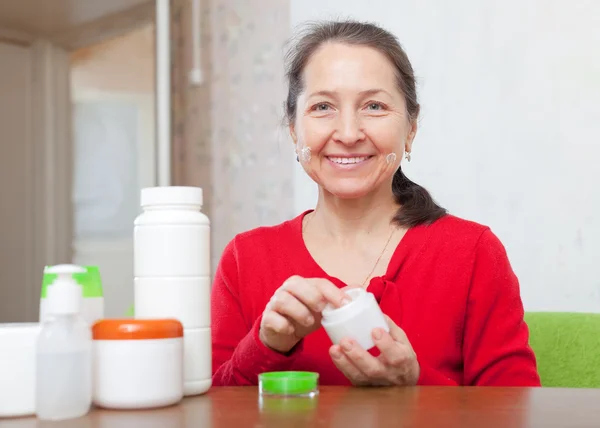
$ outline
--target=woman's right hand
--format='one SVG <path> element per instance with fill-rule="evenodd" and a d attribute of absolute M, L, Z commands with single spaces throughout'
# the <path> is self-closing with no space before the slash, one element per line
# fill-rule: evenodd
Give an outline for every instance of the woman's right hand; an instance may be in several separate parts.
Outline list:
<path fill-rule="evenodd" d="M 259 337 L 264 345 L 280 353 L 288 353 L 300 340 L 320 327 L 321 323 L 321 312 L 329 302 L 335 307 L 341 307 L 349 301 L 348 296 L 330 281 L 320 278 L 303 278 L 295 275 L 286 280 L 282 286 L 278 288 L 264 310 L 261 321 Z"/>

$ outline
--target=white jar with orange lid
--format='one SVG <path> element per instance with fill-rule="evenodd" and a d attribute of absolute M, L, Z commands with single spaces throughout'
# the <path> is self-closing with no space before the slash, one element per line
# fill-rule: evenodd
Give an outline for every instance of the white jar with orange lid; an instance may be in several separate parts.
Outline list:
<path fill-rule="evenodd" d="M 136 409 L 162 407 L 178 403 L 183 397 L 183 364 L 184 360 L 183 347 L 183 325 L 175 319 L 105 319 L 94 324 L 93 329 L 94 369 L 94 384 L 93 401 L 96 406 L 115 409 Z"/>

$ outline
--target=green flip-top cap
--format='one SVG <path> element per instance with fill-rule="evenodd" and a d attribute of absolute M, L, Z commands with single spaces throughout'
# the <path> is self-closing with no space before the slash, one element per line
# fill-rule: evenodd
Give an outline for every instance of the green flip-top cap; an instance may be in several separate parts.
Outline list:
<path fill-rule="evenodd" d="M 84 266 L 86 273 L 74 273 L 73 277 L 78 284 L 81 285 L 83 298 L 88 298 L 103 297 L 103 292 L 100 273 L 98 266 Z M 47 297 L 47 288 L 56 280 L 57 276 L 56 274 L 50 274 L 44 271 L 41 292 L 41 298 L 43 299 Z"/>
<path fill-rule="evenodd" d="M 319 374 L 314 372 L 292 371 L 283 371 L 279 372 L 267 372 L 259 375 L 259 388 L 261 394 L 288 396 L 293 396 L 306 395 L 317 392 L 318 388 L 318 382 Z"/>

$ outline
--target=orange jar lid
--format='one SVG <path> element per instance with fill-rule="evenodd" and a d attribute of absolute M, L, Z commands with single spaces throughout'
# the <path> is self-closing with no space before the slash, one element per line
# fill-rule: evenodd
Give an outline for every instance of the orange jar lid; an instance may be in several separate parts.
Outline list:
<path fill-rule="evenodd" d="M 93 340 L 133 340 L 160 339 L 179 338 L 183 337 L 183 326 L 178 320 L 174 319 L 104 319 L 95 323 L 92 328 Z"/>

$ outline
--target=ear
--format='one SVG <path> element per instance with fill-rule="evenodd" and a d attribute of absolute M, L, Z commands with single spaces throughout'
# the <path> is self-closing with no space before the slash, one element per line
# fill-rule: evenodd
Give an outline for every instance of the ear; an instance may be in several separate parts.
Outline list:
<path fill-rule="evenodd" d="M 293 144 L 297 144 L 297 136 L 295 131 L 295 127 L 294 124 L 290 124 L 289 127 L 289 131 L 293 141 Z"/>
<path fill-rule="evenodd" d="M 412 144 L 416 135 L 418 127 L 417 121 L 416 119 L 411 121 L 410 126 L 409 132 L 407 136 L 405 148 L 405 152 L 411 152 L 412 150 Z"/>

